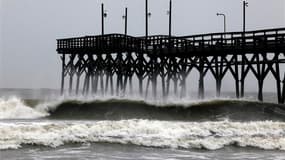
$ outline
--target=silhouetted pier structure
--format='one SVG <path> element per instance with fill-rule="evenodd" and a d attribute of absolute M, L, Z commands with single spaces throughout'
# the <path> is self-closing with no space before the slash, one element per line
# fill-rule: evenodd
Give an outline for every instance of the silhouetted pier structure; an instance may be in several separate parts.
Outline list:
<path fill-rule="evenodd" d="M 284 103 L 285 97 L 284 73 L 280 72 L 280 65 L 285 62 L 285 28 L 272 29 L 242 32 L 214 33 L 188 36 L 172 37 L 161 35 L 142 37 L 134 37 L 122 34 L 110 34 L 94 36 L 87 36 L 75 38 L 61 39 L 57 40 L 57 52 L 61 55 L 62 63 L 62 79 L 61 90 L 63 94 L 65 83 L 65 79 L 69 77 L 69 92 L 79 94 L 99 94 L 124 95 L 128 89 L 131 94 L 133 91 L 133 80 L 137 79 L 139 95 L 146 96 L 150 87 L 152 91 L 152 97 L 156 97 L 158 93 L 158 87 L 161 92 L 162 97 L 167 97 L 172 87 L 175 95 L 183 97 L 186 95 L 186 90 L 187 78 L 193 70 L 197 70 L 199 74 L 198 91 L 199 98 L 204 98 L 204 79 L 207 74 L 212 74 L 216 82 L 216 95 L 220 97 L 222 82 L 226 74 L 229 73 L 235 82 L 236 98 L 244 97 L 245 80 L 251 71 L 258 82 L 258 99 L 263 101 L 263 88 L 265 79 L 270 73 L 275 78 L 275 82 L 271 84 L 275 86 L 279 103 Z M 83 80 L 83 84 L 79 82 Z"/>

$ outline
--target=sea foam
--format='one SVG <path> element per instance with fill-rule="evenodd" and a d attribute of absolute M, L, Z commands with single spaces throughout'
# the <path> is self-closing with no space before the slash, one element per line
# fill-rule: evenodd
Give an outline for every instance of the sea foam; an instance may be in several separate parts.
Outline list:
<path fill-rule="evenodd" d="M 39 111 L 32 108 L 24 104 L 21 99 L 14 97 L 13 97 L 5 99 L 6 98 L 0 98 L 0 119 L 33 119 L 47 116 L 48 114 L 49 113 Z"/>
<path fill-rule="evenodd" d="M 265 149 L 272 149 L 285 150 L 285 123 L 281 122 L 262 121 L 256 122 L 232 122 L 228 121 L 216 122 L 176 122 L 164 121 L 142 120 L 123 120 L 119 121 L 100 121 L 88 122 L 84 121 L 60 122 L 26 122 L 12 123 L 10 122 L 0 123 L 0 149 L 15 149 L 27 144 L 34 145 L 40 145 L 52 147 L 57 147 L 69 143 L 90 143 L 101 142 L 108 143 L 131 144 L 148 147 L 179 148 L 188 149 L 195 148 L 199 149 L 202 148 L 212 150 L 219 149 L 229 145 L 235 145 L 243 147 L 255 147 Z"/>

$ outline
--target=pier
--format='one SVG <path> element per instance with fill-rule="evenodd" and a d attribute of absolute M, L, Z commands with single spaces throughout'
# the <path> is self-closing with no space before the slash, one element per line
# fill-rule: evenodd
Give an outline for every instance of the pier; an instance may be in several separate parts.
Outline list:
<path fill-rule="evenodd" d="M 63 95 L 65 88 L 64 88 L 66 81 L 69 85 L 68 92 L 71 93 L 87 95 L 87 94 L 100 95 L 110 94 L 123 96 L 126 92 L 133 93 L 136 89 L 141 96 L 151 96 L 155 98 L 159 95 L 166 99 L 169 95 L 171 89 L 176 97 L 185 97 L 187 86 L 192 84 L 187 84 L 187 77 L 195 70 L 199 73 L 198 86 L 198 97 L 203 99 L 205 95 L 205 76 L 210 73 L 214 77 L 216 85 L 216 96 L 219 97 L 221 93 L 221 87 L 226 74 L 230 74 L 235 82 L 235 92 L 237 98 L 244 97 L 245 87 L 245 81 L 251 71 L 254 76 L 258 85 L 258 100 L 263 101 L 263 92 L 264 82 L 267 76 L 272 75 L 276 81 L 271 84 L 275 86 L 278 103 L 284 103 L 285 99 L 285 80 L 284 74 L 280 69 L 285 62 L 285 28 L 275 28 L 275 29 L 235 32 L 229 32 L 182 36 L 157 35 L 144 37 L 135 37 L 124 34 L 104 34 L 96 36 L 89 36 L 61 39 L 57 39 L 57 52 L 60 54 L 62 62 L 62 69 L 61 92 Z M 135 81 L 138 85 L 132 85 Z"/>

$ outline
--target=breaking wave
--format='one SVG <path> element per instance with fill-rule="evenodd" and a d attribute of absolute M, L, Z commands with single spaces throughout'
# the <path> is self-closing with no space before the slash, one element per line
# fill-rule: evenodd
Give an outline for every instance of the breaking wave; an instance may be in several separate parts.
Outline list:
<path fill-rule="evenodd" d="M 78 120 L 117 120 L 140 119 L 158 120 L 179 121 L 221 121 L 225 120 L 238 121 L 263 121 L 267 120 L 280 121 L 285 121 L 285 112 L 284 105 L 281 105 L 269 103 L 262 103 L 251 101 L 226 99 L 222 100 L 194 101 L 184 102 L 186 101 L 166 103 L 150 102 L 141 100 L 119 99 L 108 99 L 88 101 L 84 100 L 58 100 L 52 101 L 30 100 L 23 100 L 13 97 L 15 98 L 0 99 L 0 119 L 34 119 L 43 118 L 47 119 Z"/>
<path fill-rule="evenodd" d="M 0 150 L 20 148 L 25 145 L 39 145 L 51 147 L 56 147 L 71 143 L 109 143 L 130 144 L 148 147 L 173 148 L 191 149 L 193 148 L 215 150 L 231 145 L 243 147 L 255 147 L 265 149 L 272 149 L 285 150 L 285 112 L 284 105 L 254 102 L 252 101 L 227 99 L 200 101 L 162 103 L 139 100 L 121 99 L 105 99 L 89 101 L 83 100 L 58 100 L 52 101 L 30 100 L 23 100 L 15 98 L 0 98 L 0 105 L 0 141 Z M 20 120 L 22 119 L 33 119 L 31 120 Z M 8 120 L 13 118 L 13 122 Z"/>
<path fill-rule="evenodd" d="M 48 115 L 49 114 L 45 112 L 41 112 L 32 108 L 28 106 L 20 99 L 15 97 L 4 99 L 6 98 L 0 98 L 0 119 L 34 119 L 44 117 Z"/>
<path fill-rule="evenodd" d="M 265 149 L 270 149 L 285 150 L 285 123 L 281 122 L 264 121 L 256 122 L 232 122 L 228 121 L 214 122 L 177 122 L 165 121 L 143 120 L 123 120 L 119 121 L 98 121 L 88 122 L 84 121 L 58 122 L 39 122 L 29 123 L 25 122 L 17 123 L 0 123 L 0 149 L 14 149 L 19 148 L 23 145 L 41 145 L 51 147 L 56 147 L 70 143 L 94 143 L 98 142 L 108 143 L 131 144 L 149 147 L 172 148 L 190 149 L 194 148 L 201 149 L 216 150 L 231 145 L 243 147 L 255 147 Z"/>
<path fill-rule="evenodd" d="M 282 105 L 267 103 L 262 103 L 250 101 L 228 100 L 215 100 L 190 102 L 176 103 L 160 103 L 123 99 L 108 99 L 110 100 L 82 101 L 66 101 L 59 104 L 52 109 L 49 109 L 50 117 L 52 119 L 82 119 L 105 120 L 115 120 L 138 119 L 165 120 L 188 121 L 221 121 L 227 119 L 237 121 L 246 121 L 269 120 L 285 120 L 285 113 L 284 106 Z"/>

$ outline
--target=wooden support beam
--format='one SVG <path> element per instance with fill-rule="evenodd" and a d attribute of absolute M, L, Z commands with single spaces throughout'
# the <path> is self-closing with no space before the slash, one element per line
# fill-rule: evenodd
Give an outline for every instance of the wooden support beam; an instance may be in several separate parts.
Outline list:
<path fill-rule="evenodd" d="M 127 84 L 129 77 L 126 75 L 124 78 L 123 87 L 122 91 L 123 89 L 123 96 L 125 96 L 126 92 Z"/>
<path fill-rule="evenodd" d="M 103 71 L 101 71 L 100 76 L 100 85 L 101 89 L 100 87 L 101 93 L 101 94 L 103 97 L 105 93 L 104 90 L 105 92 L 104 87 L 104 76 Z"/>
<path fill-rule="evenodd" d="M 216 68 L 215 66 L 216 72 L 216 77 L 215 75 L 216 83 L 216 96 L 219 97 L 220 97 L 221 91 L 221 83 L 223 68 L 223 59 L 221 58 L 220 62 L 219 60 L 219 56 L 215 56 L 216 61 L 215 59 Z"/>
<path fill-rule="evenodd" d="M 282 82 L 283 86 L 282 91 L 282 96 L 281 103 L 284 104 L 285 102 L 285 74 L 284 72 L 284 77 Z"/>
<path fill-rule="evenodd" d="M 109 73 L 106 73 L 105 77 L 106 76 L 105 89 L 105 93 L 108 93 L 109 83 L 110 78 L 110 74 Z"/>
<path fill-rule="evenodd" d="M 70 74 L 69 85 L 69 94 L 73 93 L 72 92 L 73 84 L 73 74 Z"/>
<path fill-rule="evenodd" d="M 152 78 L 152 94 L 154 99 L 158 98 L 157 97 L 157 78 L 158 77 L 154 76 Z"/>
<path fill-rule="evenodd" d="M 86 77 L 86 86 L 85 95 L 88 95 L 90 91 L 90 73 L 88 73 Z"/>
<path fill-rule="evenodd" d="M 79 93 L 79 89 L 80 79 L 81 74 L 78 74 L 77 72 L 77 76 L 76 87 L 76 95 L 80 94 Z"/>
<path fill-rule="evenodd" d="M 129 95 L 133 95 L 133 83 L 132 82 L 133 76 L 129 76 Z"/>
<path fill-rule="evenodd" d="M 259 101 L 263 101 L 263 91 L 264 77 L 263 78 L 264 73 L 264 69 L 261 70 L 261 66 L 259 62 L 260 62 L 260 58 L 258 53 L 256 53 L 256 60 L 257 64 L 256 65 L 257 73 L 256 77 L 258 82 L 258 99 Z M 263 66 L 262 68 L 264 68 Z"/>
<path fill-rule="evenodd" d="M 65 54 L 63 54 L 61 58 L 62 62 L 62 68 L 61 83 L 61 95 L 65 94 L 64 93 L 64 86 L 65 72 L 66 72 L 65 69 Z"/>
<path fill-rule="evenodd" d="M 234 55 L 235 61 L 234 59 L 235 64 L 234 62 L 235 66 L 234 64 L 235 71 L 233 72 L 233 76 L 235 80 L 236 95 L 236 98 L 240 98 L 240 93 L 239 78 L 239 69 L 237 61 L 238 63 L 238 56 L 236 55 Z"/>
<path fill-rule="evenodd" d="M 204 90 L 204 57 L 201 56 L 199 59 L 199 88 L 198 90 L 199 94 L 198 98 L 199 96 L 199 99 L 204 99 L 205 95 Z"/>
<path fill-rule="evenodd" d="M 161 75 L 161 79 L 162 91 L 162 98 L 165 99 L 167 95 L 166 92 L 166 88 L 165 79 L 165 75 Z"/>
<path fill-rule="evenodd" d="M 148 92 L 150 81 L 151 81 L 150 78 L 148 78 L 145 91 L 145 98 L 146 100 L 148 96 Z"/>
<path fill-rule="evenodd" d="M 245 73 L 245 64 L 246 66 L 245 61 L 246 56 L 244 55 L 242 55 L 242 59 L 241 70 L 241 77 L 240 81 L 241 85 L 240 84 L 241 90 L 240 88 L 241 94 L 241 98 L 244 98 L 244 86 L 246 74 Z"/>
<path fill-rule="evenodd" d="M 143 81 L 145 72 L 144 67 L 144 60 L 143 53 L 138 53 L 137 56 L 137 63 L 136 70 L 137 68 L 137 73 L 136 73 L 138 78 L 139 84 L 139 95 L 142 96 L 143 96 Z"/>
<path fill-rule="evenodd" d="M 113 79 L 113 75 L 111 75 L 110 78 L 110 84 L 111 96 L 115 95 L 114 94 L 114 90 Z"/>
<path fill-rule="evenodd" d="M 98 92 L 98 87 L 99 77 L 98 73 L 95 73 L 94 78 L 94 89 L 93 93 L 95 96 Z M 97 70 L 97 72 L 98 72 L 98 71 Z"/>
<path fill-rule="evenodd" d="M 143 94 L 143 77 L 141 76 L 138 77 L 139 85 L 139 93 L 141 97 Z"/>
<path fill-rule="evenodd" d="M 281 82 L 280 71 L 280 67 L 278 62 L 275 63 L 276 72 L 275 76 L 274 76 L 276 80 L 276 84 L 277 94 L 278 103 L 282 103 L 282 93 Z M 279 53 L 275 53 L 274 60 L 278 61 L 279 57 Z"/>

